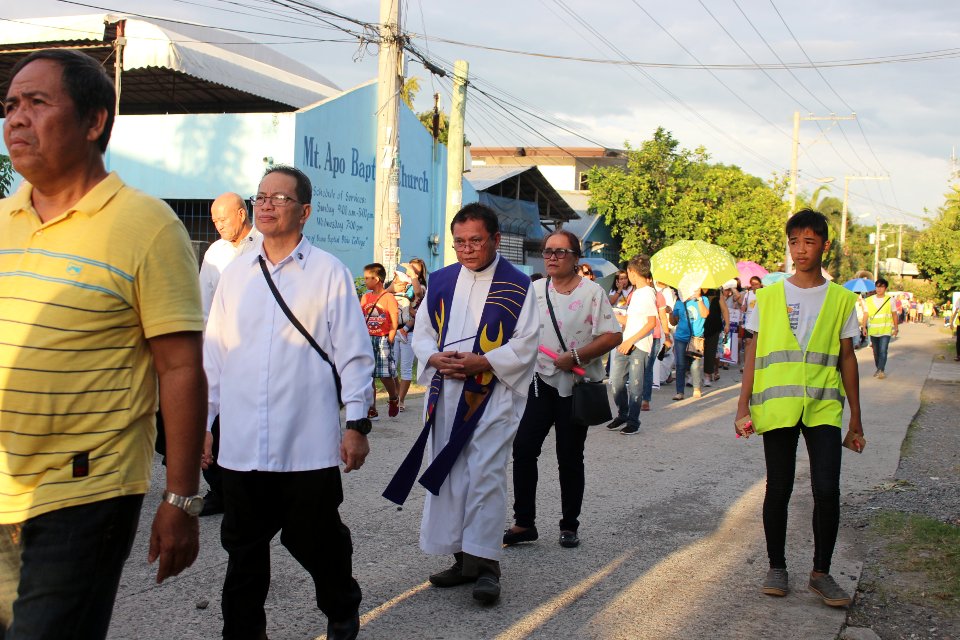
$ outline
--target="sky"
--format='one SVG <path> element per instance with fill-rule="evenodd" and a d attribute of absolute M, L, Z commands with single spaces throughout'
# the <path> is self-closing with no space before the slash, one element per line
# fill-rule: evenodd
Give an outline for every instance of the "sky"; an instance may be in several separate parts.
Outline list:
<path fill-rule="evenodd" d="M 809 193 L 830 178 L 828 195 L 843 198 L 844 177 L 887 176 L 889 180 L 850 180 L 849 211 L 861 225 L 880 221 L 923 226 L 923 216 L 935 213 L 951 183 L 953 147 L 960 145 L 957 80 L 960 76 L 960 2 L 956 0 L 811 0 L 801 3 L 778 0 L 527 0 L 470 2 L 429 0 L 401 0 L 401 22 L 413 45 L 440 68 L 451 70 L 453 60 L 466 59 L 475 88 L 467 91 L 467 137 L 474 146 L 637 146 L 663 126 L 688 149 L 704 146 L 714 161 L 736 165 L 764 179 L 789 173 L 794 111 L 804 116 L 857 116 L 856 120 L 802 120 L 799 133 L 799 191 Z M 368 80 L 377 73 L 377 48 L 315 19 L 310 4 L 365 22 L 377 23 L 380 3 L 369 0 L 304 1 L 301 14 L 270 0 L 94 0 L 82 3 L 51 0 L 1 3 L 0 18 L 13 19 L 110 11 L 170 18 L 248 32 L 241 35 L 268 45 L 312 67 L 345 90 Z M 406 75 L 419 78 L 418 111 L 432 107 L 432 93 L 441 93 L 441 105 L 449 110 L 451 79 L 434 77 L 417 60 L 408 60 Z M 352 22 L 331 18 L 331 22 L 358 34 L 364 30 Z M 211 41 L 223 37 L 211 30 Z"/>

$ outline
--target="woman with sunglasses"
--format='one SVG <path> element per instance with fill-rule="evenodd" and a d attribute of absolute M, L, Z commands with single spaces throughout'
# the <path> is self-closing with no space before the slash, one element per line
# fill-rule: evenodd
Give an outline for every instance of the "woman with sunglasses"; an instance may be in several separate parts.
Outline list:
<path fill-rule="evenodd" d="M 544 442 L 551 428 L 555 429 L 561 496 L 560 545 L 569 549 L 579 545 L 578 528 L 584 490 L 584 450 L 587 428 L 572 422 L 573 367 L 579 366 L 586 370 L 587 378 L 601 381 L 603 374 L 602 356 L 621 343 L 621 329 L 614 316 L 607 294 L 599 285 L 582 276 L 577 264 L 580 253 L 578 237 L 568 231 L 558 230 L 545 237 L 542 250 L 547 277 L 533 283 L 533 290 L 537 297 L 541 319 L 540 344 L 560 357 L 554 359 L 542 353 L 538 354 L 536 370 L 513 446 L 514 510 L 515 525 L 504 532 L 503 543 L 508 546 L 537 539 L 535 504 L 538 475 L 537 462 Z"/>
<path fill-rule="evenodd" d="M 595 275 L 590 265 L 586 264 L 580 264 L 579 267 L 579 272 L 582 277 L 590 280 L 591 281 L 595 281 L 596 279 Z"/>

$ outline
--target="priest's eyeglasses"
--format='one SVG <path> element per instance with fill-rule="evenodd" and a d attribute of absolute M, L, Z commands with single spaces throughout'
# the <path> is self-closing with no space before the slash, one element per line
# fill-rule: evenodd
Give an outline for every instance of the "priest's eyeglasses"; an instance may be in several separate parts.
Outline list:
<path fill-rule="evenodd" d="M 555 258 L 560 261 L 570 255 L 576 255 L 577 251 L 564 248 L 553 249 L 555 248 L 546 248 L 541 251 L 542 258 L 547 259 L 551 259 Z"/>
<path fill-rule="evenodd" d="M 250 197 L 250 202 L 255 206 L 263 206 L 268 199 L 274 207 L 281 207 L 289 203 L 300 203 L 299 201 L 289 196 L 282 194 L 277 194 L 270 196 L 260 194 Z"/>
<path fill-rule="evenodd" d="M 482 248 L 490 238 L 489 235 L 487 238 L 479 239 L 481 238 L 462 239 L 458 238 L 453 240 L 453 248 L 457 251 L 464 251 L 468 249 L 476 251 Z"/>

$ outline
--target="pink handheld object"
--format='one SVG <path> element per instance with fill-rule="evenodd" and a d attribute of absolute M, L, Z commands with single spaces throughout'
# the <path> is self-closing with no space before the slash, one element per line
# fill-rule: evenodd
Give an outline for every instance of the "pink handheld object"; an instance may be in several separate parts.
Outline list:
<path fill-rule="evenodd" d="M 539 351 L 543 353 L 552 359 L 557 360 L 559 356 L 554 352 L 548 348 L 543 345 L 539 345 Z M 578 375 L 584 376 L 586 371 L 582 368 L 576 366 L 571 370 Z"/>

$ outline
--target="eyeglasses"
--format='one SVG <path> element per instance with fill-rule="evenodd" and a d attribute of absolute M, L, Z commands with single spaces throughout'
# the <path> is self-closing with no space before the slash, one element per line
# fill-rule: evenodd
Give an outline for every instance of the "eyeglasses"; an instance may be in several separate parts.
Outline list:
<path fill-rule="evenodd" d="M 468 240 L 460 239 L 455 239 L 453 243 L 453 248 L 457 251 L 463 251 L 469 248 L 471 250 L 478 250 L 483 247 L 490 238 L 489 236 L 483 239 L 473 238 Z"/>
<path fill-rule="evenodd" d="M 299 201 L 289 196 L 283 194 L 279 194 L 268 196 L 258 194 L 250 197 L 251 203 L 255 206 L 262 206 L 268 199 L 274 207 L 280 207 L 285 205 L 288 203 L 295 203 L 300 204 Z"/>
<path fill-rule="evenodd" d="M 570 249 L 560 248 L 561 249 L 546 248 L 541 251 L 541 254 L 544 259 L 551 259 L 555 258 L 561 260 L 565 258 L 569 255 L 577 255 L 576 251 Z"/>
<path fill-rule="evenodd" d="M 593 275 L 593 272 L 591 268 L 587 266 L 583 266 L 582 268 L 581 266 L 581 273 L 584 275 Z"/>

